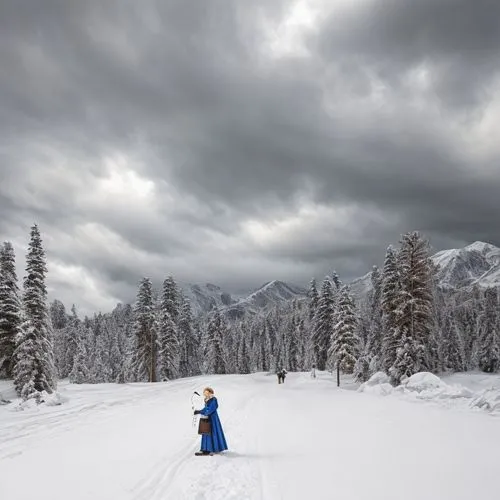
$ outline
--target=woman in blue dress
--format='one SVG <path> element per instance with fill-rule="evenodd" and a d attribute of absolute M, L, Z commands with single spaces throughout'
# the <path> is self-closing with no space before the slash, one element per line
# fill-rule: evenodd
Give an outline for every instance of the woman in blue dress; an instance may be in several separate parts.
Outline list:
<path fill-rule="evenodd" d="M 211 434 L 202 434 L 201 448 L 199 452 L 195 453 L 196 456 L 209 455 L 221 452 L 228 449 L 220 420 L 217 413 L 218 403 L 212 388 L 208 387 L 204 389 L 205 407 L 201 410 L 194 410 L 195 415 L 201 415 L 209 418 L 211 425 Z"/>

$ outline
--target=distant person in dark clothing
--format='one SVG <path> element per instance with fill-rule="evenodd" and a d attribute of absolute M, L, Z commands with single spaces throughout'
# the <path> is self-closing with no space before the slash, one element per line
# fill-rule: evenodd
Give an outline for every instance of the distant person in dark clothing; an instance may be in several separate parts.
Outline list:
<path fill-rule="evenodd" d="M 278 383 L 280 384 L 285 382 L 285 378 L 287 373 L 286 370 L 282 369 L 277 372 L 278 379 Z"/>

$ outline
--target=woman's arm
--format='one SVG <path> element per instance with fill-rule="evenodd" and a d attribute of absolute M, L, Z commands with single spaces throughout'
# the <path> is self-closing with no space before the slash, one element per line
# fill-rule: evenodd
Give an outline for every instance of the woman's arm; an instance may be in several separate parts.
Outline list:
<path fill-rule="evenodd" d="M 218 406 L 217 400 L 215 398 L 211 398 L 206 405 L 200 412 L 201 415 L 208 416 L 215 412 L 217 410 Z"/>

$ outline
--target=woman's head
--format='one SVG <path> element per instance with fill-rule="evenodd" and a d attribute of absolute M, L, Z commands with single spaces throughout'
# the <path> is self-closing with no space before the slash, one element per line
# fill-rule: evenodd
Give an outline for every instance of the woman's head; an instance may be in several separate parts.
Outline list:
<path fill-rule="evenodd" d="M 212 398 L 214 394 L 214 390 L 210 387 L 206 387 L 203 392 L 205 399 L 206 400 Z"/>

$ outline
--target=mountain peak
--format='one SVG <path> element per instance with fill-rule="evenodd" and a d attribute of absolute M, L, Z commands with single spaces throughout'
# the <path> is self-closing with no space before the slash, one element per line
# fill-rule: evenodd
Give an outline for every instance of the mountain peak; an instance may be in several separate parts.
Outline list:
<path fill-rule="evenodd" d="M 465 250 L 474 251 L 474 250 L 478 251 L 482 253 L 493 250 L 498 250 L 498 248 L 491 244 L 486 242 L 479 241 L 475 241 L 475 242 L 465 247 Z"/>
<path fill-rule="evenodd" d="M 438 278 L 441 286 L 448 288 L 460 288 L 474 285 L 485 286 L 500 286 L 500 249 L 489 243 L 477 241 L 461 249 L 457 249 L 447 250 L 439 252 L 432 257 L 434 262 L 438 267 Z"/>

